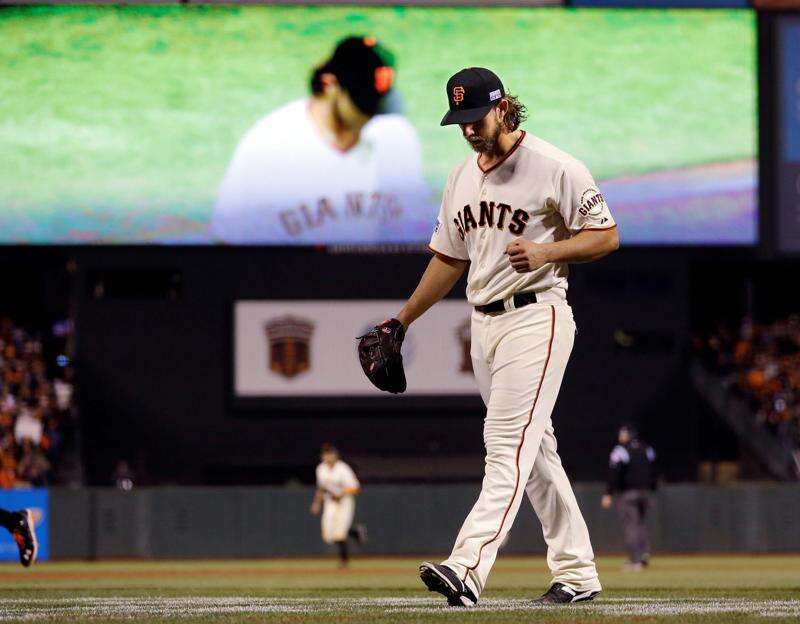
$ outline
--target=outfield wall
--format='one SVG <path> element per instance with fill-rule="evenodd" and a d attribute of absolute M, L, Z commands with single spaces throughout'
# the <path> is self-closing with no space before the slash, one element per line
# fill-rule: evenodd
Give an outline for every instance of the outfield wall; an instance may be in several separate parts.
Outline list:
<path fill-rule="evenodd" d="M 191 488 L 139 488 L 129 492 L 113 489 L 50 489 L 50 548 L 52 558 L 194 558 L 304 556 L 325 554 L 328 550 L 319 537 L 319 519 L 308 514 L 313 490 L 304 486 L 292 489 L 263 487 Z M 654 497 L 652 520 L 653 550 L 671 552 L 800 551 L 800 484 L 758 484 L 730 486 L 672 485 L 662 488 Z M 368 525 L 370 540 L 364 552 L 375 554 L 418 554 L 445 555 L 480 489 L 478 483 L 457 485 L 367 486 L 359 499 L 356 519 Z M 575 489 L 598 553 L 624 550 L 615 513 L 601 509 L 599 502 L 603 487 L 599 484 L 578 484 Z M 529 505 L 524 505 L 503 552 L 518 554 L 545 553 L 540 527 Z"/>

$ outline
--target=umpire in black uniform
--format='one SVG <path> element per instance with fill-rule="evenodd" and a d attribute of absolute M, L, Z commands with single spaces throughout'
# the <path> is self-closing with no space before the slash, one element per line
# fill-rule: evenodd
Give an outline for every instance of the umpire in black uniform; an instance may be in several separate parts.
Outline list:
<path fill-rule="evenodd" d="M 651 447 L 639 439 L 636 429 L 631 425 L 622 425 L 618 433 L 618 443 L 613 449 L 610 455 L 607 489 L 602 499 L 602 506 L 608 510 L 614 503 L 622 525 L 629 559 L 625 567 L 627 571 L 641 571 L 648 563 L 650 548 L 646 517 L 650 504 L 649 495 L 656 487 L 655 451 Z"/>

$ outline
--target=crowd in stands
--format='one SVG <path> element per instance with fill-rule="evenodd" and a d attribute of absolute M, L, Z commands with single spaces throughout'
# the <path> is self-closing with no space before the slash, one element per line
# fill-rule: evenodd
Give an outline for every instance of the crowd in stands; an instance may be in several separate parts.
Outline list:
<path fill-rule="evenodd" d="M 15 324 L 9 318 L 0 318 L 0 489 L 47 485 L 53 482 L 63 438 L 63 423 L 67 420 L 72 400 L 72 387 L 68 373 L 57 376 L 49 374 L 41 340 Z"/>
<path fill-rule="evenodd" d="M 764 324 L 755 323 L 751 318 L 745 318 L 735 329 L 721 323 L 709 335 L 695 338 L 695 348 L 701 355 L 706 366 L 727 378 L 733 390 L 748 401 L 758 422 L 781 437 L 795 448 L 800 448 L 800 315 L 792 315 L 787 318 Z"/>

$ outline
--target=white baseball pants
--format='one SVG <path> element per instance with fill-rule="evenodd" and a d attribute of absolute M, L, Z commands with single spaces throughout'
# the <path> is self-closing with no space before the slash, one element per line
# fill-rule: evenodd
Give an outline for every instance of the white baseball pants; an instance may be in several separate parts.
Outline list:
<path fill-rule="evenodd" d="M 601 590 L 588 531 L 558 454 L 551 415 L 574 341 L 575 327 L 571 309 L 566 303 L 536 303 L 494 316 L 473 312 L 471 352 L 476 380 L 487 409 L 484 427 L 484 441 L 486 449 L 485 472 L 480 496 L 463 524 L 450 557 L 443 563 L 456 571 L 478 597 L 482 591 L 500 546 L 509 532 L 526 493 L 541 523 L 548 549 L 547 560 L 555 582 L 561 582 L 578 591 Z"/>
<path fill-rule="evenodd" d="M 330 499 L 326 499 L 323 504 L 323 509 L 321 519 L 321 529 L 323 541 L 328 544 L 346 540 L 353 521 L 355 508 L 355 496 L 343 496 L 337 501 Z"/>

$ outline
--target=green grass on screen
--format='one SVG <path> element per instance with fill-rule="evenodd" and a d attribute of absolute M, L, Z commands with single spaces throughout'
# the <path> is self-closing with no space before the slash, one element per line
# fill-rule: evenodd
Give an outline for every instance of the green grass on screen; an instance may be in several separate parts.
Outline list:
<path fill-rule="evenodd" d="M 528 129 L 584 160 L 598 179 L 752 157 L 756 151 L 755 24 L 753 12 L 741 10 L 605 10 L 504 8 L 483 9 L 402 7 L 371 8 L 258 6 L 244 7 L 124 7 L 79 6 L 0 9 L 0 150 L 5 160 L 0 172 L 0 210 L 37 236 L 61 233 L 70 227 L 70 215 L 104 211 L 120 221 L 108 227 L 137 232 L 158 215 L 174 215 L 176 228 L 185 220 L 205 221 L 210 214 L 217 188 L 238 139 L 263 115 L 286 102 L 307 95 L 310 69 L 328 55 L 337 40 L 349 34 L 373 34 L 395 53 L 398 64 L 398 87 L 423 144 L 426 175 L 438 194 L 449 169 L 469 152 L 457 129 L 438 127 L 446 105 L 443 86 L 450 74 L 466 65 L 492 67 L 529 108 Z"/>

